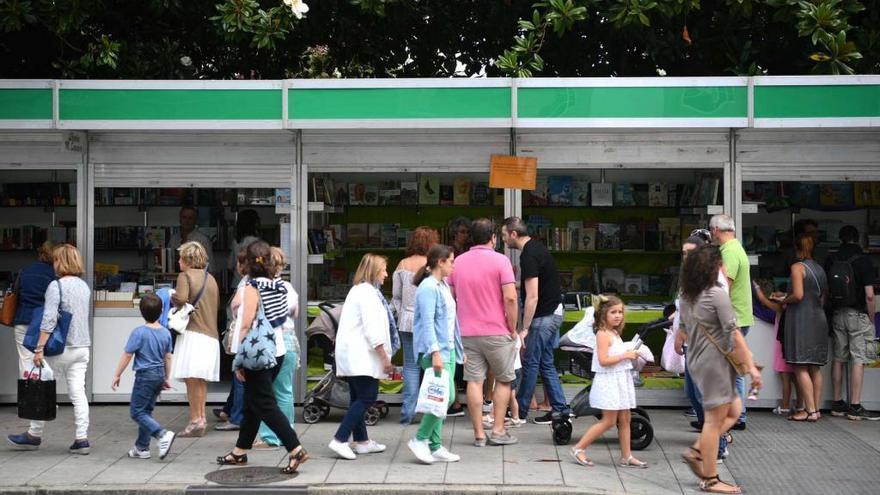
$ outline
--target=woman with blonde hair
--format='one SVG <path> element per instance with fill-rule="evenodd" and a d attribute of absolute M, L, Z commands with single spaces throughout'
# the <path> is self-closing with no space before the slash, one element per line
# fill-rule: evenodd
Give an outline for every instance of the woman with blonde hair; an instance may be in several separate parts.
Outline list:
<path fill-rule="evenodd" d="M 70 399 L 73 404 L 76 429 L 74 443 L 67 449 L 74 454 L 88 454 L 91 448 L 88 439 L 89 415 L 89 406 L 85 390 L 85 380 L 90 357 L 90 339 L 89 318 L 91 290 L 81 277 L 84 272 L 82 258 L 77 248 L 69 244 L 60 244 L 52 252 L 54 272 L 58 279 L 49 284 L 45 292 L 44 312 L 40 327 L 41 334 L 33 355 L 33 365 L 40 367 L 45 360 L 54 372 L 56 380 L 66 379 Z M 56 326 L 59 310 L 69 312 L 72 316 L 63 354 L 44 358 L 44 347 Z M 36 450 L 40 447 L 45 421 L 31 421 L 29 431 L 18 435 L 9 435 L 8 440 L 17 450 Z"/>
<path fill-rule="evenodd" d="M 207 381 L 215 382 L 219 380 L 220 356 L 217 317 L 219 298 L 219 290 L 215 279 L 208 271 L 208 254 L 202 244 L 191 240 L 178 247 L 180 273 L 177 279 L 172 304 L 179 309 L 188 303 L 194 306 L 187 327 L 177 341 L 172 366 L 172 377 L 186 384 L 190 421 L 186 428 L 177 435 L 181 437 L 200 437 L 204 435 L 207 423 L 205 412 L 205 406 L 207 391 Z"/>
<path fill-rule="evenodd" d="M 353 286 L 346 297 L 338 325 L 335 353 L 338 377 L 346 377 L 350 388 L 350 406 L 328 447 L 344 459 L 353 460 L 357 455 L 383 452 L 387 447 L 369 439 L 364 416 L 366 411 L 377 399 L 380 379 L 387 378 L 393 369 L 391 358 L 395 350 L 392 344 L 392 335 L 396 333 L 396 325 L 389 305 L 379 289 L 387 277 L 387 258 L 367 252 L 362 258 L 353 279 Z M 354 451 L 348 443 L 349 437 L 354 437 Z"/>

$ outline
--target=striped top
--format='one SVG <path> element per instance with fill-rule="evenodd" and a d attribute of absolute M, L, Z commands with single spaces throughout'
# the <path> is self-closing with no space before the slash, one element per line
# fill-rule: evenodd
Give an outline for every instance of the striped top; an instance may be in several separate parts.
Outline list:
<path fill-rule="evenodd" d="M 279 278 L 273 280 L 263 277 L 252 279 L 249 283 L 259 291 L 266 317 L 273 328 L 279 328 L 284 324 L 290 311 L 290 308 L 287 295 L 288 291 L 283 280 Z"/>

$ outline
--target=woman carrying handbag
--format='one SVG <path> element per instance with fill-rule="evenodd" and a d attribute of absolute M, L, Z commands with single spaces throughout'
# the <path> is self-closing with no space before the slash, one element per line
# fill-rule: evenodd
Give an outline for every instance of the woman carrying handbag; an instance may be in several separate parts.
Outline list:
<path fill-rule="evenodd" d="M 37 251 L 38 260 L 21 270 L 14 284 L 14 296 L 17 302 L 12 323 L 14 327 L 16 344 L 19 357 L 19 379 L 32 365 L 33 353 L 22 345 L 24 337 L 32 318 L 32 314 L 35 308 L 43 306 L 45 301 L 45 294 L 49 285 L 56 277 L 53 265 L 53 252 L 55 245 L 50 241 L 45 241 Z M 4 305 L 4 311 L 7 303 L 5 300 Z"/>

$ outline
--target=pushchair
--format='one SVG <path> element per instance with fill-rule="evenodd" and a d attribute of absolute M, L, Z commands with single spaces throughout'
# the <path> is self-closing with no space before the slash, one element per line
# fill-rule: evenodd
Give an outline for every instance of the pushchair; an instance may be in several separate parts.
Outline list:
<path fill-rule="evenodd" d="M 571 414 L 553 413 L 551 427 L 554 444 L 563 445 L 570 443 L 572 435 L 572 418 L 588 416 L 601 417 L 601 410 L 591 407 L 589 401 L 590 386 L 586 386 L 570 402 Z M 593 348 L 573 342 L 564 335 L 560 340 L 560 349 L 568 353 L 572 367 L 572 372 L 578 376 L 592 379 L 594 374 L 591 370 Z M 636 450 L 643 450 L 653 442 L 654 432 L 647 410 L 637 407 L 631 410 L 631 449 Z M 668 327 L 673 323 L 665 317 L 642 325 L 638 333 L 638 338 L 642 340 L 647 333 L 654 330 Z"/>
<path fill-rule="evenodd" d="M 345 380 L 337 377 L 335 371 L 335 359 L 332 368 L 320 380 L 313 389 L 306 394 L 304 399 L 302 417 L 304 422 L 308 424 L 314 424 L 329 415 L 331 408 L 348 409 L 350 404 L 349 385 Z M 319 306 L 321 314 L 306 331 L 307 339 L 317 336 L 328 338 L 335 342 L 338 320 L 341 313 L 342 303 L 322 302 Z M 383 401 L 377 401 L 365 412 L 365 421 L 368 426 L 372 426 L 389 414 L 389 406 Z"/>

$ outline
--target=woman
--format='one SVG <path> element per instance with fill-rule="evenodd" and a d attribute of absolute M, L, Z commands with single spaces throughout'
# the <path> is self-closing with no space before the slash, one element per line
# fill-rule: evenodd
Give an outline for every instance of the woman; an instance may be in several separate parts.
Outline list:
<path fill-rule="evenodd" d="M 233 373 L 231 389 L 222 408 L 215 408 L 211 411 L 219 421 L 213 428 L 218 431 L 238 431 L 242 420 L 243 396 L 244 390 L 243 385 Z M 231 322 L 241 303 L 241 294 L 248 279 L 246 272 L 246 249 L 239 249 L 236 259 L 235 271 L 240 279 L 234 295 L 227 306 L 227 321 Z"/>
<path fill-rule="evenodd" d="M 420 369 L 413 351 L 413 311 L 417 286 L 413 284 L 413 276 L 426 265 L 428 250 L 438 242 L 438 233 L 430 227 L 420 226 L 415 229 L 407 248 L 407 257 L 400 261 L 393 275 L 392 286 L 392 304 L 397 314 L 404 361 L 403 374 L 403 400 L 400 423 L 406 425 L 411 423 L 415 415 L 414 411 L 419 389 L 421 374 Z"/>
<path fill-rule="evenodd" d="M 706 244 L 691 250 L 683 262 L 681 277 L 681 320 L 687 333 L 687 368 L 693 382 L 702 395 L 702 404 L 704 411 L 704 423 L 699 439 L 683 457 L 693 472 L 701 479 L 700 490 L 712 493 L 742 493 L 738 486 L 721 481 L 717 474 L 717 458 L 720 434 L 729 430 L 738 419 L 742 406 L 741 400 L 735 387 L 736 371 L 725 357 L 725 353 L 731 353 L 739 360 L 747 364 L 754 388 L 761 388 L 761 376 L 754 364 L 743 337 L 736 325 L 735 318 L 729 295 L 718 282 L 718 273 L 722 265 L 721 253 L 716 245 Z"/>
<path fill-rule="evenodd" d="M 44 296 L 44 314 L 40 325 L 41 333 L 32 360 L 34 366 L 42 366 L 44 359 L 54 372 L 56 380 L 66 379 L 70 399 L 73 404 L 76 429 L 74 442 L 69 448 L 69 452 L 75 454 L 88 454 L 90 450 L 88 438 L 89 416 L 89 406 L 85 390 L 85 380 L 90 357 L 90 335 L 89 320 L 91 291 L 87 284 L 80 278 L 84 271 L 81 255 L 75 247 L 69 244 L 61 244 L 53 250 L 53 267 L 58 280 L 49 284 Z M 60 310 L 69 312 L 72 316 L 64 352 L 60 355 L 44 358 L 43 347 L 56 326 L 60 303 Z M 40 447 L 44 421 L 31 421 L 28 432 L 7 437 L 17 449 L 34 450 Z"/>
<path fill-rule="evenodd" d="M 178 276 L 172 302 L 174 306 L 179 308 L 188 303 L 196 307 L 190 315 L 188 325 L 176 343 L 173 360 L 172 377 L 186 384 L 190 421 L 186 428 L 177 435 L 180 437 L 200 437 L 204 435 L 206 426 L 205 406 L 207 390 L 207 381 L 219 381 L 220 354 L 217 324 L 217 315 L 219 296 L 218 286 L 214 278 L 207 270 L 208 255 L 204 247 L 198 241 L 185 242 L 179 249 L 179 265 L 181 272 Z"/>
<path fill-rule="evenodd" d="M 412 282 L 418 287 L 416 297 L 416 309 L 414 315 L 413 330 L 414 348 L 420 367 L 424 369 L 432 368 L 434 373 L 439 376 L 445 368 L 448 375 L 449 395 L 446 402 L 451 403 L 451 397 L 455 390 L 454 377 L 456 363 L 462 363 L 464 355 L 459 326 L 456 314 L 456 304 L 449 287 L 444 280 L 453 272 L 453 250 L 448 245 L 434 245 L 427 254 L 427 263 L 418 272 Z M 415 438 L 409 441 L 408 445 L 410 449 L 419 460 L 427 464 L 438 462 L 456 462 L 460 460 L 459 456 L 448 451 L 442 444 L 443 417 L 425 414 Z"/>
<path fill-rule="evenodd" d="M 274 283 L 283 285 L 285 298 L 283 307 L 284 321 L 276 330 L 281 332 L 285 351 L 282 365 L 279 368 L 278 374 L 273 383 L 273 388 L 278 407 L 287 418 L 292 428 L 294 423 L 294 375 L 299 366 L 299 345 L 296 334 L 294 319 L 299 315 L 299 304 L 298 295 L 290 283 L 281 279 L 280 275 L 287 263 L 284 253 L 279 247 L 270 247 L 271 259 L 274 269 Z M 259 440 L 254 444 L 254 448 L 274 448 L 281 445 L 281 441 L 266 423 L 261 423 L 259 431 Z"/>
<path fill-rule="evenodd" d="M 820 418 L 819 407 L 822 397 L 822 380 L 821 367 L 826 364 L 828 356 L 828 327 L 825 313 L 823 308 L 828 288 L 826 275 L 822 267 L 812 259 L 814 240 L 810 234 L 800 234 L 796 240 L 796 255 L 799 260 L 790 266 L 790 294 L 780 301 L 785 308 L 783 350 L 783 356 L 786 362 L 794 366 L 794 372 L 799 394 L 804 402 L 805 410 L 797 412 L 789 418 L 794 421 L 802 421 L 815 422 Z"/>
<path fill-rule="evenodd" d="M 302 446 L 288 419 L 279 408 L 273 389 L 273 383 L 284 365 L 285 355 L 276 356 L 276 364 L 270 368 L 257 370 L 240 367 L 236 369 L 236 375 L 244 384 L 244 415 L 236 444 L 232 451 L 216 459 L 219 465 L 242 465 L 248 462 L 247 451 L 251 449 L 259 428 L 260 422 L 264 421 L 277 436 L 288 451 L 288 465 L 281 469 L 281 474 L 292 474 L 298 471 L 299 466 L 309 460 L 309 455 Z M 243 293 L 243 310 L 241 314 L 241 328 L 248 330 L 240 332 L 239 342 L 244 342 L 257 326 L 258 316 L 264 317 L 271 322 L 275 317 L 271 308 L 274 301 L 268 299 L 263 296 L 264 291 L 261 287 L 272 283 L 275 272 L 269 245 L 263 241 L 255 241 L 248 246 L 246 260 L 247 274 L 250 279 Z M 234 365 L 240 365 L 238 354 Z"/>
<path fill-rule="evenodd" d="M 229 258 L 227 264 L 227 268 L 232 271 L 232 276 L 230 280 L 230 288 L 234 290 L 240 287 L 242 276 L 237 268 L 238 253 L 259 238 L 260 220 L 259 214 L 254 209 L 246 209 L 238 212 L 235 227 L 235 237 L 232 244 Z"/>
<path fill-rule="evenodd" d="M 15 289 L 18 294 L 18 303 L 13 322 L 15 334 L 15 339 L 19 356 L 19 378 L 23 375 L 26 370 L 30 368 L 34 354 L 22 345 L 34 309 L 44 305 L 44 297 L 50 282 L 55 279 L 55 271 L 53 265 L 53 251 L 55 246 L 50 240 L 42 243 L 37 251 L 38 259 L 21 271 L 15 284 Z"/>
<path fill-rule="evenodd" d="M 471 224 L 470 220 L 464 217 L 457 217 L 450 222 L 449 230 L 452 241 L 452 246 L 456 257 L 468 251 L 472 245 L 472 242 L 470 234 L 471 228 Z"/>
<path fill-rule="evenodd" d="M 362 258 L 354 276 L 353 285 L 345 300 L 338 326 L 335 351 L 338 377 L 347 377 L 350 389 L 350 406 L 328 447 L 344 459 L 353 460 L 360 454 L 383 452 L 387 447 L 369 439 L 364 418 L 366 410 L 377 401 L 380 379 L 385 379 L 393 371 L 391 333 L 392 318 L 390 308 L 379 288 L 387 277 L 387 258 L 367 252 Z M 354 441 L 354 451 L 347 442 L 351 435 Z"/>

